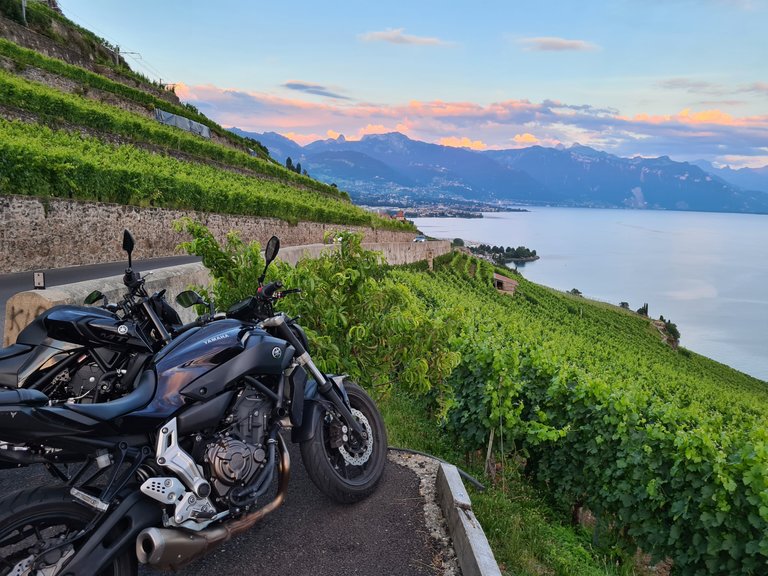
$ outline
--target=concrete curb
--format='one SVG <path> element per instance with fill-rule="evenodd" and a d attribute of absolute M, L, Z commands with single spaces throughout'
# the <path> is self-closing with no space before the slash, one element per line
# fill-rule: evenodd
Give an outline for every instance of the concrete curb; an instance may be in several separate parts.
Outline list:
<path fill-rule="evenodd" d="M 473 513 L 470 499 L 459 474 L 457 467 L 451 464 L 441 463 L 438 470 L 436 482 L 437 498 L 448 526 L 448 531 L 452 538 L 463 576 L 502 576 L 499 568 L 481 525 Z"/>

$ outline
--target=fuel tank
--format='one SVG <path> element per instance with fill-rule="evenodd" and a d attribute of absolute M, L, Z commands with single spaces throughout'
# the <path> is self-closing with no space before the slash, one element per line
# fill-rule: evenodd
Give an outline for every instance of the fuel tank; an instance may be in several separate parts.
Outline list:
<path fill-rule="evenodd" d="M 55 342 L 64 342 L 81 346 L 102 346 L 112 349 L 140 351 L 150 351 L 151 347 L 144 339 L 133 321 L 124 321 L 112 313 L 101 308 L 72 305 L 59 305 L 43 312 L 28 325 L 18 336 L 17 343 L 34 346 L 44 345 L 58 347 Z"/>
<path fill-rule="evenodd" d="M 173 340 L 156 355 L 154 360 L 158 383 L 154 399 L 143 409 L 126 417 L 141 427 L 141 420 L 166 420 L 175 414 L 185 403 L 209 400 L 226 390 L 232 383 L 245 375 L 280 375 L 290 364 L 296 350 L 286 341 L 272 336 L 251 324 L 231 319 L 215 321 L 200 328 L 191 330 Z"/>

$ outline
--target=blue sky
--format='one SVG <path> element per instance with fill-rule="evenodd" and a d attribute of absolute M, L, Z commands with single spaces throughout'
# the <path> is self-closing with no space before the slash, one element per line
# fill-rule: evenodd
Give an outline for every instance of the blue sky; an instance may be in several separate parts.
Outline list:
<path fill-rule="evenodd" d="M 370 133 L 399 131 L 417 140 L 482 149 L 584 144 L 622 156 L 669 156 L 677 160 L 703 159 L 736 167 L 768 165 L 768 0 L 650 0 L 503 2 L 428 1 L 264 3 L 241 0 L 214 2 L 171 0 L 59 0 L 65 15 L 120 47 L 133 68 L 156 80 L 176 84 L 176 93 L 221 124 L 256 132 L 275 131 L 304 143 L 341 134 L 352 140 Z"/>

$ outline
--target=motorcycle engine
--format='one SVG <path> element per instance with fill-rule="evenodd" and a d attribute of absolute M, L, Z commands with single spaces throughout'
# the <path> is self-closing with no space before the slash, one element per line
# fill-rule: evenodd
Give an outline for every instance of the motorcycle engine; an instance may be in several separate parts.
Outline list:
<path fill-rule="evenodd" d="M 82 366 L 75 370 L 65 370 L 53 379 L 50 386 L 49 396 L 56 400 L 62 400 L 73 397 L 79 399 L 92 394 L 99 380 L 104 373 L 99 366 L 94 363 L 90 363 Z"/>
<path fill-rule="evenodd" d="M 233 487 L 247 485 L 254 475 L 266 462 L 266 443 L 267 427 L 272 408 L 272 402 L 259 394 L 251 392 L 251 394 L 244 394 L 236 403 L 233 414 L 233 423 L 227 431 L 216 436 L 207 444 L 206 460 L 210 468 L 213 484 L 218 495 L 224 498 Z"/>

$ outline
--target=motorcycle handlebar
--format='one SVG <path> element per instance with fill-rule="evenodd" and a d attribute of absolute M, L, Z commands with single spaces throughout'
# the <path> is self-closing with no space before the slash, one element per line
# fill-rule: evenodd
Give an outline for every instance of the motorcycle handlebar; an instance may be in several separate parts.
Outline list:
<path fill-rule="evenodd" d="M 284 285 L 279 281 L 275 281 L 267 284 L 263 286 L 258 288 L 257 294 L 262 297 L 267 299 L 271 299 L 274 295 L 276 291 Z"/>
<path fill-rule="evenodd" d="M 202 326 L 207 322 L 207 318 L 201 317 L 193 321 L 178 327 L 173 330 L 173 336 L 177 336 L 193 328 Z"/>

